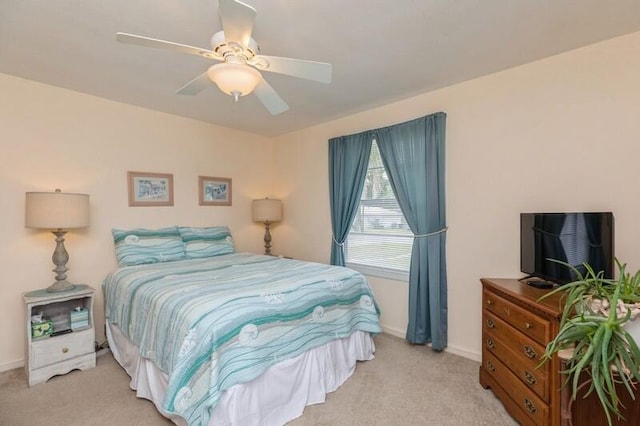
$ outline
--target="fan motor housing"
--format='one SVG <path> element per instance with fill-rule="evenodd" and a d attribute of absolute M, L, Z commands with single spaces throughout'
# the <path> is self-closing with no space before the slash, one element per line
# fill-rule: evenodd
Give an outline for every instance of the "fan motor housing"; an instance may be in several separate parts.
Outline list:
<path fill-rule="evenodd" d="M 219 31 L 212 36 L 211 43 L 212 50 L 218 55 L 226 59 L 230 56 L 242 59 L 245 63 L 251 60 L 255 55 L 259 53 L 259 46 L 253 38 L 250 38 L 247 46 L 242 46 L 241 44 L 234 42 L 227 42 L 225 36 L 224 31 Z"/>

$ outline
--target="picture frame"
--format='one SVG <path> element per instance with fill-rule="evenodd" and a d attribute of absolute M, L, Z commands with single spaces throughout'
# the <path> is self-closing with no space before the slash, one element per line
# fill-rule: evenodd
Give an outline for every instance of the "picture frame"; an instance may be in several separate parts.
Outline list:
<path fill-rule="evenodd" d="M 171 174 L 144 172 L 137 172 L 127 171 L 128 181 L 128 198 L 130 207 L 141 207 L 170 206 L 174 206 L 173 187 L 173 175 Z"/>
<path fill-rule="evenodd" d="M 199 205 L 204 206 L 232 206 L 232 179 L 219 177 L 200 176 L 198 177 L 199 199 Z"/>

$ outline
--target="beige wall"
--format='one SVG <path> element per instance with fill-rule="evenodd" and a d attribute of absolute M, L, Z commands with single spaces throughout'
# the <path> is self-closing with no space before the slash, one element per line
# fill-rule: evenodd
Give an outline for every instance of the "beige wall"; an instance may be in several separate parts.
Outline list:
<path fill-rule="evenodd" d="M 327 142 L 329 138 L 396 123 L 439 111 L 447 111 L 447 183 L 449 302 L 449 350 L 478 360 L 480 349 L 480 276 L 519 276 L 518 216 L 521 211 L 612 210 L 616 216 L 616 253 L 634 269 L 640 268 L 640 252 L 634 242 L 640 234 L 637 159 L 640 154 L 640 33 L 623 37 L 273 139 L 269 139 L 101 99 L 0 74 L 0 119 L 2 158 L 0 177 L 1 222 L 0 257 L 5 278 L 0 285 L 0 371 L 22 364 L 25 320 L 21 293 L 46 286 L 53 280 L 51 257 L 54 248 L 53 235 L 23 228 L 25 191 L 63 189 L 91 194 L 91 226 L 84 231 L 68 233 L 69 279 L 92 285 L 97 291 L 96 315 L 98 336 L 102 335 L 101 279 L 116 266 L 110 232 L 111 227 L 229 224 L 240 251 L 260 251 L 263 228 L 250 221 L 250 199 L 270 195 L 284 198 L 286 219 L 273 227 L 274 252 L 321 262 L 328 261 L 331 236 L 328 199 Z M 174 173 L 176 206 L 160 208 L 128 208 L 126 193 L 126 170 Z M 387 331 L 403 336 L 406 325 L 406 283 L 370 277 L 382 310 L 382 323 Z M 196 182 L 198 175 L 233 177 L 233 207 L 198 207 Z"/>
<path fill-rule="evenodd" d="M 272 142 L 268 139 L 199 122 L 131 106 L 0 74 L 0 142 L 2 161 L 0 172 L 1 227 L 0 252 L 3 277 L 0 290 L 0 371 L 21 365 L 24 355 L 25 320 L 22 292 L 47 287 L 54 279 L 51 257 L 55 246 L 53 234 L 24 228 L 24 200 L 26 191 L 50 191 L 60 187 L 63 191 L 90 193 L 91 225 L 86 230 L 68 232 L 65 245 L 70 255 L 68 276 L 71 281 L 85 283 L 96 289 L 96 329 L 98 338 L 102 340 L 103 308 L 101 281 L 116 265 L 110 230 L 114 227 L 158 227 L 176 225 L 204 226 L 225 224 L 230 227 L 239 250 L 261 252 L 263 227 L 250 221 L 250 199 L 270 196 L 272 169 Z M 126 174 L 128 170 L 174 174 L 174 207 L 128 207 Z M 198 207 L 197 179 L 199 175 L 233 178 L 233 207 Z"/>
<path fill-rule="evenodd" d="M 328 261 L 331 237 L 328 196 L 327 142 L 329 138 L 393 124 L 439 111 L 447 112 L 446 173 L 448 231 L 449 317 L 449 350 L 478 360 L 481 348 L 481 298 L 480 277 L 519 277 L 519 213 L 526 211 L 553 211 L 612 210 L 616 219 L 616 255 L 634 269 L 640 269 L 640 251 L 637 246 L 640 229 L 640 179 L 638 171 L 640 146 L 640 32 L 491 75 L 277 138 L 275 148 L 276 189 L 285 201 L 286 225 L 277 228 L 274 238 L 287 254 L 317 261 Z M 371 282 L 381 305 L 383 326 L 391 333 L 405 335 L 407 284 L 373 277 Z"/>

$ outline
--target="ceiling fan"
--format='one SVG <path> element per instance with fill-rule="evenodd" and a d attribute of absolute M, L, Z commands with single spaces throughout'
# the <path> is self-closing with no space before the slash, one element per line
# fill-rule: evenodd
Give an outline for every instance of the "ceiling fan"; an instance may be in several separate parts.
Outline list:
<path fill-rule="evenodd" d="M 238 0 L 219 0 L 219 14 L 223 30 L 214 34 L 211 40 L 211 50 L 127 33 L 118 32 L 116 38 L 119 42 L 176 51 L 200 56 L 204 58 L 223 62 L 209 67 L 207 71 L 198 76 L 179 89 L 176 93 L 182 95 L 196 95 L 210 85 L 212 80 L 224 92 L 234 97 L 237 102 L 239 97 L 254 93 L 269 112 L 274 115 L 287 111 L 289 106 L 263 77 L 259 71 L 272 72 L 325 83 L 331 83 L 332 65 L 327 63 L 263 55 L 259 54 L 260 49 L 257 43 L 251 36 L 256 15 L 256 9 Z"/>

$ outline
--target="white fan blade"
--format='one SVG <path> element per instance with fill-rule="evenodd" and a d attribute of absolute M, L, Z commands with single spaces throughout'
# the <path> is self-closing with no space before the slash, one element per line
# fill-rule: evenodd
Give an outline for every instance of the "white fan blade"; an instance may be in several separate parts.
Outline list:
<path fill-rule="evenodd" d="M 326 83 L 331 83 L 332 77 L 332 65 L 327 63 L 264 55 L 257 55 L 249 62 L 260 70 L 288 75 L 300 78 Z"/>
<path fill-rule="evenodd" d="M 287 104 L 268 83 L 263 77 L 254 90 L 255 94 L 268 111 L 273 115 L 279 114 L 289 110 L 289 106 Z"/>
<path fill-rule="evenodd" d="M 234 0 L 219 0 L 219 14 L 225 36 L 226 42 L 235 42 L 245 47 L 249 45 L 256 15 L 256 10 L 252 7 L 240 1 Z"/>
<path fill-rule="evenodd" d="M 157 39 L 125 33 L 119 32 L 115 34 L 117 41 L 128 44 L 132 44 L 155 48 L 170 50 L 201 56 L 212 59 L 223 59 L 212 51 L 207 49 L 181 44 Z"/>
<path fill-rule="evenodd" d="M 192 96 L 197 94 L 211 85 L 212 83 L 208 76 L 206 72 L 205 72 L 195 78 L 179 89 L 176 93 L 180 95 L 187 95 Z"/>

